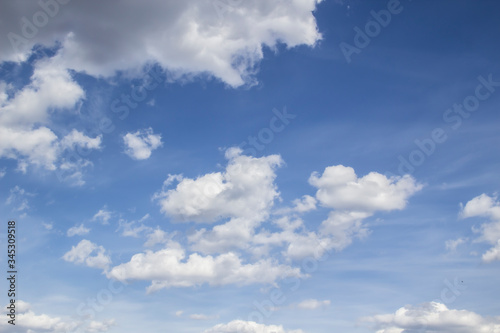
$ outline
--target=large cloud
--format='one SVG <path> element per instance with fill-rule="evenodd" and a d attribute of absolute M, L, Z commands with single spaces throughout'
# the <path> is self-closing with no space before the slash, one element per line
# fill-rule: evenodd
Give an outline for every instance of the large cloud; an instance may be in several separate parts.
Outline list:
<path fill-rule="evenodd" d="M 117 70 L 137 69 L 147 62 L 156 62 L 176 75 L 208 73 L 234 87 L 251 81 L 255 67 L 263 57 L 263 45 L 273 48 L 279 41 L 291 47 L 303 44 L 313 46 L 320 38 L 313 13 L 319 0 L 270 1 L 262 0 L 229 2 L 200 0 L 168 1 L 147 0 L 143 1 L 125 0 L 118 4 L 110 0 L 95 1 L 73 0 L 66 4 L 69 0 L 42 0 L 43 7 L 36 1 L 3 1 L 0 19 L 4 33 L 0 37 L 0 61 L 25 59 L 27 51 L 36 43 L 51 45 L 57 41 L 62 42 L 61 59 L 67 67 L 79 71 L 84 71 L 95 76 L 111 76 Z"/>
<path fill-rule="evenodd" d="M 274 201 L 279 195 L 274 184 L 275 174 L 274 169 L 283 163 L 279 155 L 274 155 L 258 158 L 242 155 L 240 148 L 231 148 L 226 151 L 228 162 L 225 172 L 210 173 L 194 179 L 170 175 L 165 184 L 164 189 L 155 195 L 161 206 L 161 211 L 179 221 L 213 222 L 221 218 L 243 218 L 260 220 L 266 217 Z M 174 180 L 179 181 L 175 189 L 167 189 Z"/>
<path fill-rule="evenodd" d="M 153 284 L 148 288 L 149 292 L 168 287 L 187 287 L 205 284 L 216 285 L 223 285 L 232 284 L 245 285 L 255 283 L 273 283 L 275 280 L 289 276 L 300 276 L 299 269 L 277 264 L 271 260 L 263 260 L 250 264 L 244 264 L 240 258 L 234 253 L 229 252 L 216 257 L 204 256 L 194 253 L 187 257 L 185 252 L 180 245 L 174 242 L 170 242 L 167 247 L 156 252 L 148 251 L 134 255 L 129 262 L 113 267 L 107 276 L 122 281 L 131 279 L 142 280 L 151 280 Z"/>
<path fill-rule="evenodd" d="M 378 328 L 377 333 L 418 333 L 422 332 L 445 333 L 496 333 L 500 332 L 500 317 L 492 318 L 486 318 L 470 311 L 449 309 L 443 304 L 435 302 L 431 302 L 416 306 L 407 305 L 399 309 L 394 314 L 388 314 L 378 315 L 364 319 L 365 321 L 372 322 Z"/>
<path fill-rule="evenodd" d="M 480 234 L 479 240 L 493 245 L 482 257 L 483 261 L 488 262 L 500 260 L 500 203 L 496 197 L 491 197 L 485 194 L 482 194 L 467 202 L 460 214 L 463 218 L 478 217 L 490 218 L 490 223 L 483 223 L 480 228 L 474 230 Z"/>

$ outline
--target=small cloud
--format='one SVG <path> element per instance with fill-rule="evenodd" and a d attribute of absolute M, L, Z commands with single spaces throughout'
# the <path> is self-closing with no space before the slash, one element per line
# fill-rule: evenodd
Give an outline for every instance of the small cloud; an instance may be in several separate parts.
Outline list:
<path fill-rule="evenodd" d="M 123 140 L 126 147 L 125 152 L 130 158 L 137 160 L 141 160 L 148 159 L 151 155 L 152 151 L 163 145 L 162 144 L 161 139 L 161 135 L 157 134 L 153 134 L 152 128 L 151 127 L 147 129 L 140 130 L 134 133 L 128 133 L 123 136 Z"/>
<path fill-rule="evenodd" d="M 85 239 L 81 241 L 69 251 L 62 257 L 65 261 L 80 264 L 84 264 L 89 267 L 98 268 L 105 270 L 108 268 L 111 263 L 110 257 L 105 254 L 105 250 L 103 246 L 99 246 Z"/>
<path fill-rule="evenodd" d="M 181 317 L 183 315 L 184 311 L 180 310 L 178 311 L 176 311 L 175 314 L 177 317 Z"/>
<path fill-rule="evenodd" d="M 3 178 L 6 174 L 6 169 L 4 168 L 2 169 L 0 169 L 0 178 Z"/>
<path fill-rule="evenodd" d="M 149 106 L 154 107 L 155 105 L 155 99 L 150 99 L 152 100 L 149 100 L 146 104 Z"/>
<path fill-rule="evenodd" d="M 331 304 L 330 300 L 325 300 L 321 301 L 314 299 L 309 299 L 301 302 L 296 305 L 297 308 L 304 309 L 313 310 L 319 308 L 325 307 L 330 305 Z"/>
<path fill-rule="evenodd" d="M 42 222 L 42 226 L 47 230 L 52 230 L 53 228 L 53 223 L 46 223 Z"/>
<path fill-rule="evenodd" d="M 100 321 L 91 321 L 88 325 L 85 330 L 85 332 L 90 333 L 107 332 L 111 327 L 116 325 L 114 319 L 110 319 L 112 320 Z"/>
<path fill-rule="evenodd" d="M 218 319 L 218 316 L 211 316 L 203 314 L 192 314 L 188 317 L 191 319 L 196 320 L 207 320 Z"/>
<path fill-rule="evenodd" d="M 170 237 L 169 237 L 168 233 L 162 230 L 158 227 L 155 230 L 150 232 L 147 237 L 147 241 L 144 244 L 145 247 L 152 247 L 157 244 L 161 244 L 166 243 L 172 238 Z"/>
<path fill-rule="evenodd" d="M 91 231 L 82 224 L 79 226 L 75 226 L 67 230 L 67 236 L 70 237 L 77 235 L 81 236 L 89 233 Z"/>
<path fill-rule="evenodd" d="M 468 239 L 466 238 L 459 238 L 455 240 L 447 240 L 445 243 L 446 249 L 451 252 L 454 252 L 458 246 L 465 243 Z"/>
<path fill-rule="evenodd" d="M 101 209 L 93 216 L 92 221 L 98 221 L 102 223 L 103 224 L 109 224 L 109 220 L 111 219 L 111 212 L 107 210 L 107 206 L 106 205 Z"/>
<path fill-rule="evenodd" d="M 6 201 L 6 204 L 9 205 L 14 206 L 14 210 L 18 212 L 22 212 L 28 210 L 29 206 L 28 199 L 25 197 L 34 196 L 34 194 L 28 192 L 18 186 L 16 186 L 10 190 L 10 194 Z"/>

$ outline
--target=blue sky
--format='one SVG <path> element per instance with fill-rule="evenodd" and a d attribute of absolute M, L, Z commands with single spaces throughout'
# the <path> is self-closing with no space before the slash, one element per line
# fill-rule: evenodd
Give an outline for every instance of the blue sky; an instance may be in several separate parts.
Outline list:
<path fill-rule="evenodd" d="M 349 333 L 500 332 L 500 309 L 497 301 L 500 246 L 499 153 L 500 47 L 494 38 L 500 31 L 496 1 L 326 0 L 263 1 L 229 0 L 171 2 L 149 1 L 98 2 L 44 0 L 4 2 L 0 5 L 0 201 L 2 247 L 6 247 L 8 219 L 17 221 L 18 271 L 17 326 L 0 321 L 1 332 L 78 332 L 323 333 L 335 331 Z M 2 255 L 0 263 L 6 271 L 7 257 Z"/>

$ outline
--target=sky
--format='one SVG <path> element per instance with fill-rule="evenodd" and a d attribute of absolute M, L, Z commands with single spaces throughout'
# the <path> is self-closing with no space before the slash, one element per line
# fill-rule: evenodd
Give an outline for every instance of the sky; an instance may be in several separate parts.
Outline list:
<path fill-rule="evenodd" d="M 7 277 L 7 221 L 16 221 L 16 325 L 8 324 L 9 282 L 4 278 L 0 284 L 2 309 L 0 332 L 55 332 L 298 333 L 500 333 L 499 276 L 500 270 L 500 132 L 499 2 L 492 0 L 369 0 L 230 0 L 142 1 L 24 0 L 0 2 L 0 245 L 0 265 Z"/>

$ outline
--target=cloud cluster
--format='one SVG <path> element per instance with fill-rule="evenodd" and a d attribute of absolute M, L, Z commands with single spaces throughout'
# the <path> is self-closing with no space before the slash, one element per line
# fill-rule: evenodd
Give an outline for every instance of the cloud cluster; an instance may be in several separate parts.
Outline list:
<path fill-rule="evenodd" d="M 487 252 L 482 255 L 482 261 L 489 262 L 500 260 L 500 203 L 496 197 L 491 197 L 485 194 L 481 194 L 467 202 L 460 212 L 461 217 L 465 218 L 478 217 L 482 217 L 490 219 L 490 223 L 483 223 L 479 229 L 475 229 L 476 232 L 480 234 L 479 241 L 485 242 L 493 245 Z"/>
<path fill-rule="evenodd" d="M 71 162 L 64 159 L 63 154 L 79 147 L 90 150 L 101 148 L 101 136 L 91 138 L 74 129 L 66 135 L 58 137 L 50 128 L 52 115 L 59 112 L 68 112 L 75 108 L 76 104 L 85 97 L 84 91 L 73 79 L 68 70 L 61 66 L 55 59 L 51 58 L 38 61 L 34 65 L 33 73 L 28 84 L 22 88 L 17 90 L 11 85 L 0 81 L 0 157 L 18 160 L 18 169 L 25 173 L 29 165 L 45 168 L 51 170 L 62 169 L 72 171 L 74 182 L 78 185 L 82 184 L 81 178 L 77 174 L 85 163 L 81 161 Z"/>
<path fill-rule="evenodd" d="M 431 302 L 415 306 L 408 305 L 401 308 L 392 314 L 377 315 L 372 317 L 364 318 L 365 321 L 372 322 L 378 328 L 377 333 L 415 333 L 420 332 L 451 333 L 471 333 L 492 332 L 490 333 L 500 332 L 500 318 L 485 318 L 471 311 L 448 309 L 446 305 L 435 302 Z"/>
<path fill-rule="evenodd" d="M 135 70 L 147 63 L 154 62 L 169 70 L 173 78 L 204 74 L 214 76 L 232 87 L 254 82 L 253 75 L 259 62 L 263 57 L 263 46 L 274 48 L 279 42 L 291 47 L 302 45 L 313 46 L 321 38 L 313 12 L 320 0 L 304 0 L 269 2 L 264 0 L 242 1 L 235 6 L 219 6 L 217 1 L 194 0 L 184 1 L 160 1 L 150 0 L 140 1 L 126 0 L 118 5 L 110 0 L 95 2 L 75 0 L 63 5 L 55 1 L 45 9 L 38 2 L 26 1 L 12 1 L 4 3 L 0 17 L 3 31 L 8 32 L 0 36 L 0 61 L 25 59 L 32 46 L 37 43 L 49 46 L 57 42 L 61 43 L 60 57 L 66 68 L 82 71 L 94 76 L 112 76 L 117 70 Z M 48 18 L 38 28 L 32 16 L 39 11 Z"/>
<path fill-rule="evenodd" d="M 379 210 L 385 211 L 404 208 L 408 198 L 422 187 L 410 176 L 389 178 L 374 172 L 358 179 L 353 169 L 342 166 L 328 167 L 322 176 L 313 173 L 309 181 L 319 189 L 315 198 L 307 194 L 294 201 L 292 208 L 278 209 L 275 216 L 272 211 L 274 202 L 280 198 L 275 181 L 277 168 L 284 163 L 279 155 L 259 157 L 243 156 L 240 148 L 229 148 L 225 154 L 227 165 L 224 171 L 210 173 L 194 178 L 186 178 L 181 175 L 169 175 L 161 190 L 153 196 L 153 200 L 159 203 L 162 212 L 176 222 L 216 225 L 210 228 L 202 227 L 187 234 L 187 248 L 158 228 L 154 230 L 140 222 L 120 222 L 120 229 L 123 235 L 136 236 L 147 236 L 146 247 L 162 244 L 163 248 L 157 251 L 148 250 L 133 256 L 130 261 L 114 267 L 108 272 L 108 277 L 120 280 L 151 280 L 150 292 L 163 288 L 174 287 L 187 287 L 205 284 L 214 285 L 262 283 L 273 283 L 288 276 L 301 276 L 300 269 L 289 265 L 295 261 L 308 256 L 318 258 L 331 249 L 339 251 L 349 245 L 354 238 L 367 236 L 368 230 L 361 222 Z M 317 201 L 332 209 L 317 231 L 311 231 L 297 214 L 317 209 Z M 281 256 L 275 256 L 273 260 L 269 259 L 276 249 L 281 249 Z M 355 192 L 348 198 L 339 198 L 348 192 Z M 303 306 L 316 307 L 317 303 Z M 280 264 L 281 259 L 287 264 Z"/>

